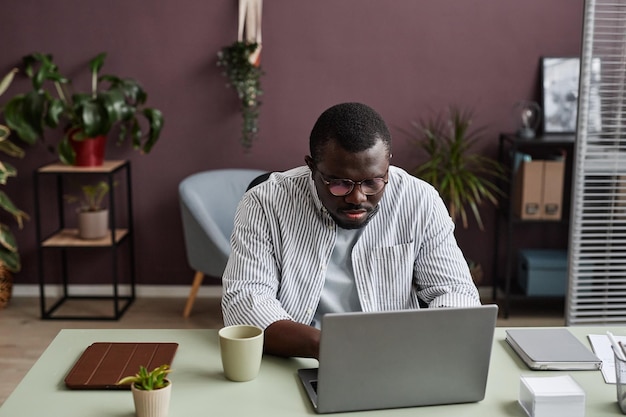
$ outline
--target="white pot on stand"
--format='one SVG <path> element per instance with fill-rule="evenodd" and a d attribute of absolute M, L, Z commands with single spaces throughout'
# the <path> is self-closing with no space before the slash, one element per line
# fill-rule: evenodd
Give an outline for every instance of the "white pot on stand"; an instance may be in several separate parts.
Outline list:
<path fill-rule="evenodd" d="M 107 209 L 104 209 L 96 211 L 82 211 L 78 212 L 78 229 L 79 237 L 83 239 L 90 239 L 88 240 L 104 238 L 109 233 L 109 213 Z"/>
<path fill-rule="evenodd" d="M 150 391 L 136 389 L 134 384 L 131 385 L 131 389 L 137 417 L 167 417 L 169 411 L 169 407 L 172 385 L 171 381 L 166 387 Z"/>

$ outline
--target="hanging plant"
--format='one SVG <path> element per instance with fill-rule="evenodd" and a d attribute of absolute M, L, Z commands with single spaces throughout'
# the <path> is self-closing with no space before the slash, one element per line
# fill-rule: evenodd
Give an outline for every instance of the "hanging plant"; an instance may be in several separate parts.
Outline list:
<path fill-rule="evenodd" d="M 258 126 L 259 108 L 261 104 L 259 98 L 262 93 L 260 79 L 263 74 L 256 55 L 260 44 L 241 41 L 236 41 L 231 45 L 224 47 L 218 54 L 218 60 L 217 65 L 224 69 L 223 73 L 228 79 L 227 87 L 230 87 L 236 90 L 240 101 L 243 121 L 242 128 L 241 144 L 245 149 L 249 149 L 256 138 L 258 134 Z"/>

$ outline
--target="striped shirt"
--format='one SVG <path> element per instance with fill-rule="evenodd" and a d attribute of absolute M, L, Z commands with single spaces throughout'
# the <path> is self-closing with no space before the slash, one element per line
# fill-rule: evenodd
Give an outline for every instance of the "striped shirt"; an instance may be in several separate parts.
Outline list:
<path fill-rule="evenodd" d="M 245 194 L 238 206 L 231 242 L 231 254 L 224 273 L 222 306 L 225 326 L 240 323 L 253 324 L 264 328 L 279 320 L 291 320 L 309 325 L 314 316 L 324 285 L 328 265 L 335 243 L 337 226 L 320 201 L 309 168 L 305 166 L 272 175 L 267 181 L 255 187 Z M 432 186 L 397 167 L 390 166 L 388 184 L 378 205 L 378 211 L 364 228 L 352 251 L 352 262 L 361 309 L 365 312 L 419 308 L 418 298 L 431 307 L 471 306 L 480 304 L 479 296 L 462 253 L 454 237 L 454 225 L 441 198 Z"/>

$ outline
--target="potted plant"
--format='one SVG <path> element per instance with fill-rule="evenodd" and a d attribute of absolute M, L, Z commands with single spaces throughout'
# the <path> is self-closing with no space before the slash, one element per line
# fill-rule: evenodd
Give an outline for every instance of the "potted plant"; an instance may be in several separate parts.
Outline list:
<path fill-rule="evenodd" d="M 425 161 L 417 166 L 413 171 L 414 175 L 428 182 L 437 189 L 448 208 L 451 217 L 456 223 L 460 220 L 463 227 L 468 228 L 468 210 L 472 214 L 480 229 L 485 230 L 479 208 L 486 202 L 497 206 L 499 196 L 503 195 L 495 180 L 504 179 L 504 168 L 498 161 L 475 152 L 473 148 L 483 135 L 486 127 L 473 127 L 473 111 L 452 106 L 432 117 L 412 123 L 413 131 L 407 132 L 420 149 L 426 156 Z M 471 260 L 467 260 L 476 283 L 482 278 L 482 266 Z"/>
<path fill-rule="evenodd" d="M 77 211 L 78 217 L 78 234 L 81 239 L 99 239 L 104 237 L 108 234 L 109 228 L 109 212 L 102 204 L 103 200 L 110 190 L 109 182 L 102 180 L 94 184 L 81 185 L 82 198 L 75 195 L 66 195 L 65 198 L 69 203 L 79 202 L 79 207 Z"/>
<path fill-rule="evenodd" d="M 21 139 L 30 144 L 40 140 L 44 141 L 44 129 L 62 127 L 64 132 L 56 148 L 60 160 L 65 164 L 85 166 L 101 165 L 106 138 L 114 127 L 119 129 L 117 144 L 130 141 L 133 147 L 143 153 L 149 153 L 158 140 L 163 126 L 163 116 L 159 110 L 143 106 L 147 99 L 147 94 L 136 80 L 110 75 L 98 76 L 106 57 L 106 53 L 101 53 L 88 62 L 91 75 L 91 92 L 74 92 L 72 81 L 61 73 L 50 54 L 34 53 L 23 57 L 25 72 L 32 82 L 32 90 L 26 93 L 17 95 L 8 102 L 5 108 L 5 118 L 8 125 Z M 83 157 L 79 152 L 86 150 L 96 150 L 96 155 Z M 147 123 L 147 131 L 141 126 Z"/>
<path fill-rule="evenodd" d="M 20 258 L 15 237 L 12 232 L 10 227 L 4 223 L 0 223 L 0 308 L 5 307 L 11 297 L 12 289 L 12 277 L 11 273 L 19 272 L 21 268 Z M 24 150 L 9 140 L 10 130 L 7 126 L 0 124 L 0 152 L 12 157 L 21 158 L 24 156 Z M 14 204 L 4 191 L 0 191 L 0 208 L 10 214 L 17 223 L 20 230 L 23 226 L 23 222 L 28 219 L 28 215 L 14 205 Z M 0 161 L 0 184 L 5 185 L 8 179 L 17 175 L 17 170 L 9 163 L 5 161 Z M 0 80 L 0 97 L 7 90 L 18 70 L 13 69 Z"/>
<path fill-rule="evenodd" d="M 227 86 L 235 89 L 238 95 L 243 120 L 241 142 L 242 146 L 247 150 L 251 147 L 253 142 L 258 137 L 258 126 L 259 108 L 261 104 L 260 97 L 263 93 L 261 89 L 260 79 L 263 74 L 256 53 L 259 47 L 258 43 L 241 41 L 235 41 L 234 43 L 223 48 L 218 54 L 217 65 L 224 68 L 223 75 L 229 79 Z"/>
<path fill-rule="evenodd" d="M 172 382 L 166 378 L 171 371 L 168 365 L 164 364 L 149 372 L 144 366 L 140 366 L 138 373 L 134 375 L 125 377 L 116 383 L 119 385 L 130 385 L 132 393 L 137 417 L 166 417 L 168 413 L 171 393 Z"/>

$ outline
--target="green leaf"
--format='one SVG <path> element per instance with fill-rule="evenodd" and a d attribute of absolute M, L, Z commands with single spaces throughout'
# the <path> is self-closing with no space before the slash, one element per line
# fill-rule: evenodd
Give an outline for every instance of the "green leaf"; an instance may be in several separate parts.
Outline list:
<path fill-rule="evenodd" d="M 40 136 L 39 131 L 36 124 L 34 127 L 27 119 L 28 112 L 25 109 L 25 101 L 26 99 L 24 95 L 17 95 L 7 103 L 4 109 L 4 114 L 6 122 L 10 129 L 16 132 L 19 138 L 31 145 L 35 143 Z"/>
<path fill-rule="evenodd" d="M 0 261 L 4 263 L 8 270 L 14 273 L 18 273 L 21 269 L 21 265 L 19 253 L 0 249 Z"/>
<path fill-rule="evenodd" d="M 0 152 L 2 152 L 9 156 L 17 158 L 22 158 L 25 154 L 24 150 L 12 142 L 8 140 L 5 136 L 2 136 L 2 132 L 5 128 L 0 124 Z M 8 128 L 7 131 L 8 133 Z"/>
<path fill-rule="evenodd" d="M 143 110 L 144 117 L 145 116 L 149 123 L 149 127 L 148 138 L 143 147 L 142 151 L 145 153 L 149 153 L 155 144 L 159 137 L 163 127 L 164 119 L 162 114 L 159 110 L 151 108 L 147 108 Z"/>

